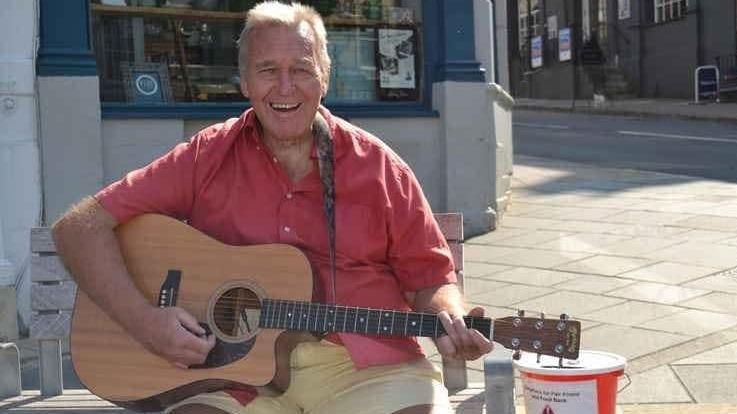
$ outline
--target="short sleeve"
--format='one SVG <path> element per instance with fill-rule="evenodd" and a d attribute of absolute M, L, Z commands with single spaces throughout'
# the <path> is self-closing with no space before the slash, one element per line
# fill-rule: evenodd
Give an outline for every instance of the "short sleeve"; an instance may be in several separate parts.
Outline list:
<path fill-rule="evenodd" d="M 138 215 L 146 213 L 154 213 L 167 215 L 180 219 L 186 219 L 192 207 L 194 196 L 194 176 L 197 141 L 195 137 L 191 142 L 179 144 L 166 154 L 142 168 L 130 172 L 121 179 L 100 190 L 94 197 L 118 222 L 122 223 Z"/>
<path fill-rule="evenodd" d="M 390 204 L 388 223 L 389 229 L 389 245 L 388 260 L 403 291 L 414 291 L 433 286 L 457 282 L 451 251 L 433 215 L 430 207 L 415 176 L 408 167 L 400 168 L 393 166 L 393 177 L 387 178 L 387 187 Z"/>

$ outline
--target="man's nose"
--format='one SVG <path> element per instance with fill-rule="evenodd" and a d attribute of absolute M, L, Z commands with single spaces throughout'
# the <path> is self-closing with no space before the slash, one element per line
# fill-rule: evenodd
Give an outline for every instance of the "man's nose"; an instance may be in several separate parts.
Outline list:
<path fill-rule="evenodd" d="M 287 95 L 291 93 L 294 87 L 294 84 L 291 72 L 289 70 L 285 70 L 280 72 L 279 79 L 279 83 L 278 85 L 279 89 L 279 93 L 283 95 Z"/>

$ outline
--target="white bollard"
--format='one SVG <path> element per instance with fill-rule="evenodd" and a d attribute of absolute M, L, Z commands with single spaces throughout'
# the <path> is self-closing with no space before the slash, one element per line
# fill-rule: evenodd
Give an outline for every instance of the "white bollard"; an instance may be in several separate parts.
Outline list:
<path fill-rule="evenodd" d="M 17 396 L 21 394 L 20 357 L 18 347 L 13 343 L 0 343 L 0 399 L 8 398 Z"/>

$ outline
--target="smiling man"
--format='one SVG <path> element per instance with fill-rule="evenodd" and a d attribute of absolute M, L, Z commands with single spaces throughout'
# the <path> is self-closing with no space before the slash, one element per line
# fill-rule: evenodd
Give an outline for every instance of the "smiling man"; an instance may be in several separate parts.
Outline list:
<path fill-rule="evenodd" d="M 82 289 L 149 351 L 183 369 L 203 362 L 216 342 L 190 313 L 178 307 L 158 308 L 146 300 L 131 281 L 114 234 L 115 227 L 141 214 L 154 213 L 175 217 L 223 243 L 234 245 L 284 243 L 299 247 L 309 259 L 316 280 L 313 301 L 351 306 L 437 313 L 447 334 L 436 341 L 439 352 L 448 357 L 475 359 L 491 350 L 491 342 L 464 324 L 465 305 L 457 288 L 452 256 L 410 167 L 379 139 L 333 115 L 319 103 L 327 91 L 330 69 L 325 27 L 319 15 L 310 7 L 271 1 L 258 5 L 249 12 L 240 42 L 239 66 L 242 90 L 253 106 L 239 117 L 207 128 L 149 165 L 132 172 L 71 209 L 54 225 L 53 232 L 59 253 Z M 195 413 L 448 413 L 449 401 L 438 370 L 426 359 L 416 338 L 332 333 L 297 343 L 286 358 L 290 382 L 279 396 L 267 396 L 254 388 L 194 395 L 168 408 L 174 414 Z M 476 307 L 468 313 L 480 317 L 484 311 Z"/>

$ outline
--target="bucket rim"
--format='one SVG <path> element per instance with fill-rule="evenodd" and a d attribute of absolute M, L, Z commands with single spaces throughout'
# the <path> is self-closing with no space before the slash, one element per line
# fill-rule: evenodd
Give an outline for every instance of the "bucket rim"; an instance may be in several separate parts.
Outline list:
<path fill-rule="evenodd" d="M 535 354 L 526 354 L 519 360 L 513 361 L 515 367 L 523 374 L 529 373 L 551 377 L 561 377 L 584 376 L 611 374 L 624 370 L 626 366 L 626 358 L 620 355 L 608 352 L 588 350 L 581 350 L 577 361 L 581 361 L 585 363 L 584 358 L 586 356 L 608 360 L 606 364 L 599 364 L 596 366 L 588 368 L 583 365 L 579 368 L 558 368 L 557 363 L 558 359 L 550 357 L 542 357 L 550 361 L 554 360 L 557 364 L 553 367 L 537 365 Z"/>

